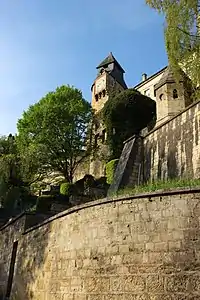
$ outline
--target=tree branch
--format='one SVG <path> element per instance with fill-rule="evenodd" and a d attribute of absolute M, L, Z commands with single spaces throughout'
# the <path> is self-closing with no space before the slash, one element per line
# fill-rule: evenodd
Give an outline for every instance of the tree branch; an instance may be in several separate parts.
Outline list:
<path fill-rule="evenodd" d="M 198 35 L 192 34 L 184 30 L 179 27 L 177 27 L 177 29 L 186 34 L 192 37 L 194 37 L 198 38 L 199 37 L 200 39 L 200 35 Z"/>

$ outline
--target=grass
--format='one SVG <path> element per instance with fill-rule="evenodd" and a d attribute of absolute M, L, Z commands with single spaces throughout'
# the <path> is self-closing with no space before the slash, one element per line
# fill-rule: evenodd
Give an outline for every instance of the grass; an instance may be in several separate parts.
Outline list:
<path fill-rule="evenodd" d="M 165 190 L 165 191 L 178 188 L 183 188 L 200 187 L 200 179 L 172 179 L 174 180 L 160 181 L 150 182 L 144 185 L 134 186 L 136 187 L 130 188 L 125 188 L 112 195 L 113 196 L 132 195 L 143 193 L 152 192 L 160 190 Z"/>

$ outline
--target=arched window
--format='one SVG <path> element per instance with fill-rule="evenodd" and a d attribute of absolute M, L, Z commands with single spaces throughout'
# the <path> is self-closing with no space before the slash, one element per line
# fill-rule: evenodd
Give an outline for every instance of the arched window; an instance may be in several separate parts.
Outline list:
<path fill-rule="evenodd" d="M 159 99 L 162 101 L 164 99 L 164 95 L 162 94 L 160 94 Z"/>
<path fill-rule="evenodd" d="M 98 94 L 96 94 L 95 97 L 96 101 L 98 101 Z"/>
<path fill-rule="evenodd" d="M 174 89 L 173 92 L 173 99 L 174 99 L 178 98 L 178 94 L 177 89 Z"/>
<path fill-rule="evenodd" d="M 102 92 L 103 97 L 105 97 L 106 93 L 106 91 L 104 89 Z"/>
<path fill-rule="evenodd" d="M 99 94 L 99 99 L 101 99 L 102 93 L 101 91 Z"/>

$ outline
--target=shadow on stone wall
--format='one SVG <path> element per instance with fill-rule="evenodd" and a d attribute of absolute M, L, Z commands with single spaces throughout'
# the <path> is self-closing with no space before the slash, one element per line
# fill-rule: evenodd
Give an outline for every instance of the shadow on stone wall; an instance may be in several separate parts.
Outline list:
<path fill-rule="evenodd" d="M 12 223 L 6 227 L 3 227 L 0 232 L 0 243 L 1 247 L 0 258 L 0 296 L 3 300 L 6 293 L 8 285 L 8 279 L 10 266 L 11 258 L 13 247 L 13 243 L 19 239 L 23 230 L 24 221 L 24 217 L 22 214 L 17 220 Z"/>
<path fill-rule="evenodd" d="M 177 152 L 173 151 L 170 151 L 167 156 L 167 171 L 168 177 L 169 179 L 173 179 L 178 177 L 178 173 L 177 162 L 175 154 Z"/>
<path fill-rule="evenodd" d="M 39 282 L 40 286 L 42 284 L 42 280 L 41 276 L 44 272 L 44 263 L 47 255 L 46 248 L 48 244 L 48 240 L 50 229 L 50 224 L 40 227 L 35 230 L 23 235 L 19 243 L 19 247 L 17 255 L 16 269 L 11 296 L 11 300 L 15 300 L 36 299 L 35 293 L 37 293 L 37 290 L 35 290 L 34 285 Z M 37 299 L 43 299 L 41 296 Z M 40 273 L 40 277 L 38 277 Z"/>

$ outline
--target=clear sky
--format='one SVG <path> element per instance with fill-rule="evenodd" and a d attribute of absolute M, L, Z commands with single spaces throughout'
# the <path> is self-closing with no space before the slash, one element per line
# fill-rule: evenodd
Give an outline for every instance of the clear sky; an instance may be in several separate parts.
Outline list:
<path fill-rule="evenodd" d="M 163 19 L 153 10 L 146 6 L 145 0 L 104 0 L 98 1 L 88 0 L 0 0 L 0 134 L 15 133 L 17 120 L 21 117 L 23 110 L 27 109 L 29 105 L 35 103 L 48 92 L 63 84 L 70 84 L 82 90 L 84 98 L 91 102 L 90 87 L 96 75 L 96 67 L 111 51 L 126 71 L 125 80 L 129 87 L 136 85 L 141 79 L 141 74 L 144 72 L 150 75 L 163 67 L 167 64 L 163 33 Z"/>

